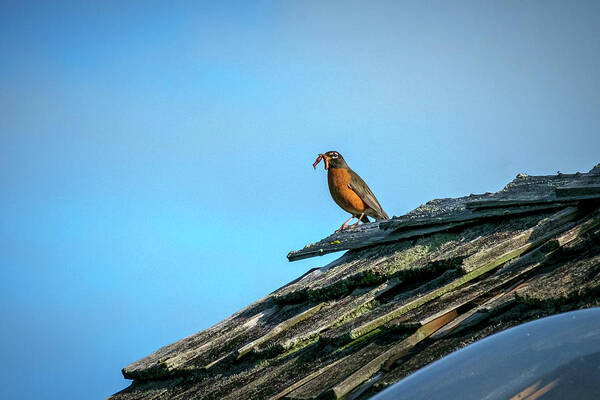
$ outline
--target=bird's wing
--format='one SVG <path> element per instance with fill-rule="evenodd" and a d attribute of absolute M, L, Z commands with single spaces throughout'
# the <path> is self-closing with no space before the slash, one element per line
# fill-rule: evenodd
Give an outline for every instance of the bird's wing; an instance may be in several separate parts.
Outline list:
<path fill-rule="evenodd" d="M 349 186 L 361 199 L 365 204 L 376 212 L 381 219 L 389 219 L 389 217 L 383 210 L 381 206 L 372 192 L 365 182 L 356 174 L 353 170 L 349 169 L 350 179 Z"/>

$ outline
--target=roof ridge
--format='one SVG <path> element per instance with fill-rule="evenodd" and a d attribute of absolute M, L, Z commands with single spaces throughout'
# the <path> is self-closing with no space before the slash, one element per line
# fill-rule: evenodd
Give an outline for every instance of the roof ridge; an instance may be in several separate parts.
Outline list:
<path fill-rule="evenodd" d="M 518 215 L 561 208 L 584 201 L 600 199 L 600 163 L 588 173 L 562 174 L 539 176 L 520 174 L 501 190 L 495 193 L 476 194 L 455 198 L 434 199 L 401 216 L 395 216 L 391 219 L 361 225 L 353 229 L 347 229 L 333 234 L 317 242 L 309 244 L 299 250 L 289 252 L 287 256 L 289 262 L 344 250 L 365 248 L 365 247 L 433 234 L 488 219 L 513 215 Z"/>

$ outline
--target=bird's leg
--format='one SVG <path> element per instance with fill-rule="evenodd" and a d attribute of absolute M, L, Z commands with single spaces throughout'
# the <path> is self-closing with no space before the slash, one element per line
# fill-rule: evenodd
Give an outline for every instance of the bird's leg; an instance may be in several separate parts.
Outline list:
<path fill-rule="evenodd" d="M 351 225 L 350 228 L 353 228 L 357 226 L 361 221 L 361 220 L 363 217 L 365 213 L 364 212 L 358 217 L 358 221 L 354 224 Z"/>
<path fill-rule="evenodd" d="M 337 233 L 341 231 L 347 227 L 347 223 L 354 218 L 353 214 L 347 221 L 345 221 L 339 229 L 334 232 Z"/>

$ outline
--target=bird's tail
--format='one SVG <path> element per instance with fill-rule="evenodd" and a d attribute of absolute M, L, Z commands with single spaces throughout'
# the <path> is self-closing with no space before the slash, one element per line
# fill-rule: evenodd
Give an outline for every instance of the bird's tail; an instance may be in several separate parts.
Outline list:
<path fill-rule="evenodd" d="M 381 209 L 380 212 L 377 213 L 376 221 L 384 220 L 388 220 L 390 219 L 386 212 Z"/>

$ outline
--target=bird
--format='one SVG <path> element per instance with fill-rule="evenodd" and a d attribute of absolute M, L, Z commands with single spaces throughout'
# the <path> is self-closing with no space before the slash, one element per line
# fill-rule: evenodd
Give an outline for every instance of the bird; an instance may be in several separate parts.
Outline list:
<path fill-rule="evenodd" d="M 351 214 L 351 216 L 336 232 L 346 229 L 350 221 L 354 218 L 358 218 L 357 222 L 349 227 L 353 228 L 361 222 L 365 223 L 370 222 L 368 215 L 377 221 L 390 219 L 388 215 L 382 208 L 380 204 L 368 186 L 359 175 L 350 168 L 340 153 L 336 151 L 329 151 L 325 153 L 319 154 L 313 165 L 314 170 L 322 159 L 324 162 L 324 169 L 328 171 L 328 184 L 330 193 L 333 199 L 342 209 Z"/>

